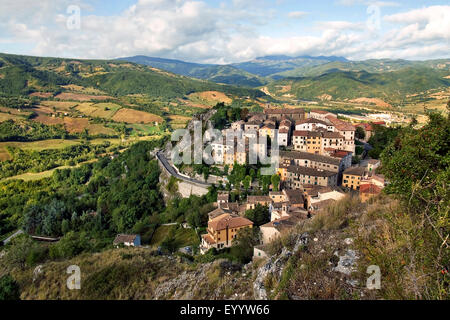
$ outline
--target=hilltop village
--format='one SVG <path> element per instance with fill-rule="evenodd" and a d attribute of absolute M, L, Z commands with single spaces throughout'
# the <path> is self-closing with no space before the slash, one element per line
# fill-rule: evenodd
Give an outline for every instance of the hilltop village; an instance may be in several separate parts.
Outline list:
<path fill-rule="evenodd" d="M 353 124 L 339 119 L 334 113 L 318 110 L 307 112 L 302 109 L 266 109 L 260 113 L 249 113 L 245 119 L 233 122 L 222 130 L 223 141 L 211 143 L 216 166 L 222 167 L 226 166 L 231 169 L 236 165 L 246 165 L 249 160 L 249 149 L 254 148 L 256 152 L 271 154 L 270 141 L 265 145 L 252 143 L 255 133 L 258 137 L 267 136 L 271 142 L 276 137 L 280 147 L 277 172 L 279 183 L 270 185 L 270 191 L 265 195 L 249 195 L 245 202 L 230 201 L 230 191 L 219 192 L 216 205 L 218 208 L 208 214 L 207 233 L 202 236 L 201 252 L 205 253 L 212 248 L 219 249 L 230 247 L 241 229 L 254 227 L 254 223 L 245 214 L 258 206 L 268 208 L 271 221 L 260 226 L 261 245 L 255 247 L 254 258 L 265 257 L 264 247 L 302 220 L 310 218 L 319 210 L 344 197 L 348 192 L 358 193 L 363 202 L 380 193 L 385 184 L 383 176 L 375 173 L 380 164 L 379 160 L 370 159 L 351 164 L 355 150 L 357 125 L 370 135 L 373 124 Z M 238 148 L 238 139 L 225 139 L 229 136 L 235 136 L 239 132 L 243 135 L 245 148 Z M 236 189 L 242 186 L 232 186 Z"/>

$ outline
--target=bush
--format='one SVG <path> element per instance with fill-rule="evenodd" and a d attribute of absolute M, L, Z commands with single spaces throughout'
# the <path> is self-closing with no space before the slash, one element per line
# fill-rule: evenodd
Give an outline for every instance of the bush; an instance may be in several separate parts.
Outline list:
<path fill-rule="evenodd" d="M 9 300 L 20 300 L 20 289 L 18 284 L 10 275 L 6 275 L 0 278 L 0 301 Z"/>

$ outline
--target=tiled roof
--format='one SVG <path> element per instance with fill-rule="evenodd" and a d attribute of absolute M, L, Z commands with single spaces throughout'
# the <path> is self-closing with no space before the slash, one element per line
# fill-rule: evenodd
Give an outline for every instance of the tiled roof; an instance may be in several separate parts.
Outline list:
<path fill-rule="evenodd" d="M 216 231 L 221 230 L 223 230 L 227 228 L 236 228 L 253 225 L 253 222 L 243 217 L 231 215 L 232 214 L 224 214 L 219 216 L 208 222 L 208 227 Z"/>
<path fill-rule="evenodd" d="M 290 229 L 296 226 L 298 223 L 306 218 L 300 211 L 297 215 L 297 213 L 291 214 L 293 215 L 283 217 L 279 219 L 274 220 L 268 223 L 261 226 L 261 228 L 268 227 L 272 227 L 276 229 L 281 232 L 281 231 Z"/>
<path fill-rule="evenodd" d="M 327 131 L 328 132 L 323 132 L 323 137 L 325 138 L 338 139 L 342 139 L 344 138 L 341 134 L 337 132 L 333 132 Z"/>
<path fill-rule="evenodd" d="M 300 190 L 287 189 L 283 191 L 286 193 L 286 194 L 290 203 L 293 205 L 304 204 L 304 195 L 302 191 Z"/>
<path fill-rule="evenodd" d="M 307 118 L 309 119 L 305 119 L 297 121 L 296 120 L 296 125 L 300 125 L 306 123 L 317 123 L 325 125 L 329 125 L 326 122 L 318 119 L 312 118 Z"/>
<path fill-rule="evenodd" d="M 363 176 L 365 172 L 365 168 L 363 167 L 351 167 L 347 169 L 342 173 L 344 174 L 360 176 Z"/>
<path fill-rule="evenodd" d="M 367 123 L 359 123 L 359 124 L 355 126 L 359 127 L 363 127 L 365 131 L 373 131 L 373 128 L 371 124 Z"/>
<path fill-rule="evenodd" d="M 288 172 L 297 173 L 295 174 L 302 175 L 312 176 L 323 177 L 330 177 L 336 175 L 338 173 L 325 170 L 316 169 L 307 167 L 291 165 L 287 168 Z"/>
<path fill-rule="evenodd" d="M 356 130 L 355 127 L 351 124 L 347 122 L 341 120 L 334 116 L 329 116 L 331 115 L 327 116 L 326 115 L 326 119 L 332 124 L 340 131 L 354 131 Z"/>
<path fill-rule="evenodd" d="M 202 237 L 208 244 L 212 245 L 216 243 L 212 237 L 208 234 L 203 234 Z"/>
<path fill-rule="evenodd" d="M 134 242 L 137 236 L 138 235 L 132 234 L 134 235 L 124 234 L 118 234 L 113 242 L 113 244 L 127 243 L 131 243 Z"/>
<path fill-rule="evenodd" d="M 320 137 L 322 136 L 322 132 L 306 131 L 301 130 L 303 131 L 295 130 L 297 131 L 294 131 L 293 135 L 296 136 L 314 137 Z"/>
<path fill-rule="evenodd" d="M 330 113 L 330 112 L 323 110 L 311 110 L 310 114 L 311 113 L 326 114 Z"/>
<path fill-rule="evenodd" d="M 341 161 L 340 160 L 333 157 L 316 154 L 311 153 L 307 152 L 297 151 L 280 151 L 279 154 L 281 158 L 296 159 L 304 159 L 312 161 L 330 164 L 337 165 L 339 165 Z"/>
<path fill-rule="evenodd" d="M 270 202 L 272 201 L 270 197 L 268 196 L 248 196 L 247 201 L 249 203 L 266 202 Z"/>
<path fill-rule="evenodd" d="M 289 129 L 283 128 L 282 128 L 277 132 L 287 134 L 289 133 Z"/>
<path fill-rule="evenodd" d="M 379 187 L 373 184 L 365 184 L 360 186 L 360 193 L 373 194 L 378 194 L 380 193 L 382 189 Z"/>

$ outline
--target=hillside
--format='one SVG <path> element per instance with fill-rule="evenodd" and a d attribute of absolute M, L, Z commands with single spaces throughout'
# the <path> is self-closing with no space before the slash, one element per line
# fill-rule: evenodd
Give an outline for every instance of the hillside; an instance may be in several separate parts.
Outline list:
<path fill-rule="evenodd" d="M 450 79 L 446 78 L 447 72 L 429 68 L 407 67 L 397 71 L 380 73 L 371 73 L 364 71 L 342 71 L 336 70 L 317 76 L 294 78 L 288 78 L 277 81 L 268 85 L 268 91 L 276 96 L 291 95 L 297 99 L 318 100 L 324 99 L 341 101 L 363 97 L 368 98 L 379 98 L 390 103 L 398 103 L 411 95 L 415 95 L 420 94 L 424 95 L 430 90 L 447 90 L 450 86 Z"/>
<path fill-rule="evenodd" d="M 215 90 L 242 96 L 263 96 L 263 94 L 255 90 L 245 89 L 229 86 L 223 86 L 213 83 L 191 79 L 141 65 L 118 61 L 86 60 L 30 57 L 0 54 L 0 58 L 3 64 L 0 70 L 0 92 L 9 95 L 25 95 L 43 89 L 48 92 L 56 91 L 58 86 L 72 84 L 99 89 L 113 95 L 142 94 L 163 98 L 181 98 L 190 93 L 194 92 Z"/>
<path fill-rule="evenodd" d="M 120 60 L 141 64 L 168 71 L 181 75 L 201 79 L 212 81 L 218 83 L 251 87 L 257 87 L 266 83 L 267 81 L 261 77 L 259 77 L 229 65 L 222 65 L 200 64 L 190 63 L 178 60 L 165 59 L 142 56 L 137 56 L 133 57 L 121 58 Z"/>

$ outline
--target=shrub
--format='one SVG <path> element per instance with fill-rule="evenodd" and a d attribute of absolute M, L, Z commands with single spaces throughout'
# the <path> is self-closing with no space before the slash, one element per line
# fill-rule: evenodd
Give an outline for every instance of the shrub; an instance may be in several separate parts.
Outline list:
<path fill-rule="evenodd" d="M 18 284 L 10 275 L 6 275 L 0 278 L 0 301 L 9 300 L 19 300 L 20 298 L 20 289 Z"/>

